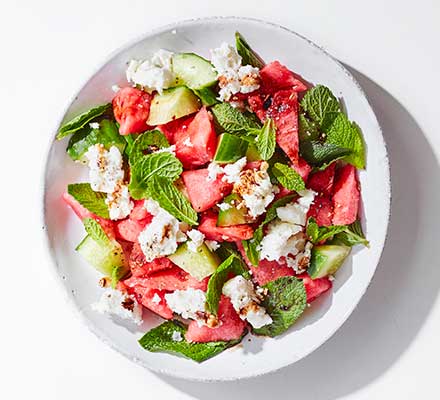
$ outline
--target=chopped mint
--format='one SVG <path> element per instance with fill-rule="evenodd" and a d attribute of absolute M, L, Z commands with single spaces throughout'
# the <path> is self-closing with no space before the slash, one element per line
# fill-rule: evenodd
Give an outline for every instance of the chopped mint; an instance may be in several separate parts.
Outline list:
<path fill-rule="evenodd" d="M 358 220 L 353 223 L 343 227 L 347 228 L 345 230 L 335 235 L 330 244 L 340 244 L 348 246 L 353 246 L 359 244 L 369 247 L 369 241 L 365 238 L 360 221 Z"/>
<path fill-rule="evenodd" d="M 354 122 L 350 122 L 344 113 L 339 113 L 334 119 L 325 132 L 326 134 L 326 142 L 342 148 L 348 149 L 352 152 L 343 158 L 345 161 L 361 169 L 365 168 L 365 151 L 363 139 L 360 129 Z"/>
<path fill-rule="evenodd" d="M 264 67 L 265 63 L 261 57 L 253 50 L 244 38 L 239 32 L 236 32 L 235 35 L 236 44 L 236 48 L 238 53 L 242 58 L 242 65 L 251 65 L 260 69 Z"/>
<path fill-rule="evenodd" d="M 194 89 L 192 90 L 200 99 L 203 105 L 209 107 L 219 103 L 216 92 L 211 87 L 207 87 L 207 88 Z"/>
<path fill-rule="evenodd" d="M 280 184 L 289 190 L 300 191 L 305 189 L 305 184 L 301 176 L 292 168 L 285 164 L 275 163 L 272 168 L 272 172 Z"/>
<path fill-rule="evenodd" d="M 144 156 L 152 153 L 156 150 L 169 147 L 170 145 L 166 137 L 161 131 L 157 130 L 151 130 L 153 131 L 148 131 L 137 136 L 132 145 L 129 158 L 130 165 L 133 166 L 138 160 Z"/>
<path fill-rule="evenodd" d="M 211 110 L 213 114 L 218 134 L 219 133 L 226 132 L 236 134 L 246 134 L 250 130 L 260 129 L 261 127 L 259 123 L 256 120 L 241 112 L 228 103 L 220 103 L 212 107 Z"/>
<path fill-rule="evenodd" d="M 263 221 L 255 231 L 252 239 L 243 241 L 242 242 L 246 255 L 253 266 L 258 266 L 260 258 L 260 253 L 258 249 L 264 235 L 264 226 L 272 221 L 278 216 L 276 211 L 278 207 L 283 207 L 289 203 L 294 199 L 295 195 L 289 195 L 279 199 L 272 203 L 272 204 L 267 210 L 265 218 Z"/>
<path fill-rule="evenodd" d="M 99 126 L 94 128 L 89 125 L 87 125 L 74 133 L 70 139 L 66 150 L 69 155 L 74 161 L 78 160 L 82 160 L 89 147 L 98 143 L 104 145 L 104 147 L 108 149 L 112 146 L 117 146 L 121 153 L 124 151 L 126 144 L 124 137 L 119 134 L 118 128 L 115 122 L 107 119 L 100 120 Z"/>
<path fill-rule="evenodd" d="M 319 127 L 317 123 L 309 119 L 301 112 L 298 117 L 299 123 L 299 137 L 300 143 L 303 141 L 318 140 L 320 136 Z"/>
<path fill-rule="evenodd" d="M 248 270 L 241 259 L 241 257 L 235 254 L 232 254 L 218 266 L 214 274 L 210 277 L 206 294 L 207 310 L 216 315 L 217 315 L 219 303 L 221 297 L 223 285 L 228 279 L 230 273 L 237 275 L 244 275 L 248 273 Z"/>
<path fill-rule="evenodd" d="M 307 226 L 307 234 L 313 244 L 320 243 L 332 239 L 329 243 L 349 246 L 353 246 L 357 244 L 362 244 L 368 247 L 370 243 L 365 239 L 360 222 L 359 220 L 350 225 L 319 226 L 316 222 L 314 218 L 309 218 Z"/>
<path fill-rule="evenodd" d="M 88 123 L 92 122 L 92 121 L 110 111 L 112 106 L 111 103 L 109 103 L 91 109 L 77 116 L 71 120 L 62 125 L 60 129 L 56 138 L 59 140 L 77 131 L 82 128 Z"/>
<path fill-rule="evenodd" d="M 255 334 L 273 337 L 277 336 L 283 333 L 295 323 L 304 311 L 306 306 L 306 293 L 303 281 L 294 277 L 281 277 L 264 285 L 263 288 L 267 289 L 268 293 L 261 305 L 265 308 L 267 312 L 271 317 L 273 321 L 271 324 L 252 330 Z"/>
<path fill-rule="evenodd" d="M 345 225 L 339 226 L 319 226 L 316 222 L 314 218 L 309 218 L 307 226 L 307 234 L 313 244 L 323 242 L 331 238 L 335 235 L 346 230 L 347 227 Z"/>
<path fill-rule="evenodd" d="M 186 326 L 177 321 L 166 321 L 157 327 L 152 329 L 139 339 L 139 344 L 145 349 L 152 352 L 166 352 L 174 354 L 179 354 L 198 362 L 202 362 L 217 355 L 227 349 L 239 343 L 243 338 L 230 341 L 221 341 L 202 343 L 191 343 L 185 340 L 177 341 L 173 339 L 178 332 L 183 339 L 187 330 Z"/>
<path fill-rule="evenodd" d="M 273 155 L 275 151 L 276 145 L 276 129 L 273 119 L 268 118 L 265 122 L 256 139 L 256 146 L 258 151 L 260 155 L 263 160 L 269 160 Z"/>
<path fill-rule="evenodd" d="M 169 179 L 156 175 L 152 175 L 148 181 L 147 190 L 146 192 L 148 196 L 158 202 L 161 207 L 178 219 L 191 225 L 197 225 L 198 216 L 196 211 L 192 207 L 188 200 L 176 187 Z M 162 155 L 167 153 L 158 153 Z"/>
<path fill-rule="evenodd" d="M 183 170 L 181 162 L 172 154 L 167 152 L 162 152 L 160 153 L 154 153 L 137 159 L 135 163 L 131 165 L 131 172 L 130 176 L 129 189 L 131 196 L 135 199 L 140 199 L 145 198 L 145 192 L 148 186 L 148 181 L 153 177 L 162 177 L 174 181 L 179 177 Z"/>
<path fill-rule="evenodd" d="M 110 244 L 110 240 L 104 231 L 99 223 L 95 220 L 91 218 L 86 218 L 83 220 L 83 224 L 88 235 L 96 242 L 103 246 L 107 246 Z"/>
<path fill-rule="evenodd" d="M 89 211 L 98 216 L 109 220 L 109 212 L 108 207 L 105 201 L 106 197 L 106 193 L 97 192 L 93 191 L 89 183 L 80 183 L 76 184 L 69 184 L 67 188 L 68 194 L 72 196 L 78 203 Z"/>
<path fill-rule="evenodd" d="M 333 112 L 340 112 L 340 107 L 339 103 L 337 99 L 333 94 L 330 89 L 322 85 L 318 85 L 308 91 L 304 96 L 301 102 L 302 109 L 306 111 L 311 120 L 316 122 L 320 127 L 322 123 L 326 114 Z"/>

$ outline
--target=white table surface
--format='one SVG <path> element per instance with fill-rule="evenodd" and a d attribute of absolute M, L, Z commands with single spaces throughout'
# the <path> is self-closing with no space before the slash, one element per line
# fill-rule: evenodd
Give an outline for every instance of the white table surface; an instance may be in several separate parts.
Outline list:
<path fill-rule="evenodd" d="M 438 399 L 438 360 L 440 356 L 440 303 L 438 296 L 440 286 L 439 227 L 440 179 L 439 168 L 440 138 L 439 126 L 440 58 L 440 3 L 436 0 L 372 0 L 365 2 L 345 0 L 284 1 L 226 0 L 212 2 L 196 0 L 131 1 L 94 1 L 4 0 L 0 6 L 1 81 L 0 104 L 2 147 L 0 159 L 3 186 L 0 197 L 1 225 L 2 273 L 0 339 L 0 397 L 4 399 L 66 399 L 91 398 L 120 399 L 124 398 L 163 399 L 330 399 Z M 40 187 L 43 159 L 54 121 L 78 86 L 109 52 L 152 28 L 182 19 L 210 15 L 233 15 L 250 16 L 282 24 L 315 41 L 348 66 L 363 86 L 381 122 L 390 153 L 393 190 L 392 219 L 385 251 L 372 285 L 353 315 L 333 338 L 306 359 L 273 375 L 234 383 L 207 384 L 193 383 L 154 374 L 133 364 L 101 343 L 74 316 L 63 300 L 63 294 L 52 278 L 42 244 Z"/>

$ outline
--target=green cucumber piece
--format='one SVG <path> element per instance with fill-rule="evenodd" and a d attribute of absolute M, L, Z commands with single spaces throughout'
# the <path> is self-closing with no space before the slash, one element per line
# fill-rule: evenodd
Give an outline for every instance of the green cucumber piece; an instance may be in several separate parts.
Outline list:
<path fill-rule="evenodd" d="M 87 262 L 100 272 L 106 276 L 111 277 L 113 272 L 114 267 L 123 267 L 124 271 L 119 270 L 117 274 L 121 276 L 128 272 L 129 268 L 127 267 L 122 247 L 114 240 L 109 240 L 108 244 L 96 241 L 88 234 L 81 242 L 76 249 Z"/>
<path fill-rule="evenodd" d="M 255 144 L 253 143 L 249 143 L 246 153 L 246 157 L 248 161 L 248 162 L 257 161 L 261 161 L 262 159 L 262 158 Z"/>
<path fill-rule="evenodd" d="M 232 163 L 236 161 L 245 156 L 248 148 L 248 142 L 242 139 L 237 136 L 227 133 L 222 133 L 219 137 L 217 149 L 214 157 L 214 161 L 220 163 Z"/>
<path fill-rule="evenodd" d="M 322 245 L 318 246 L 313 246 L 310 264 L 308 269 L 308 273 L 312 279 L 318 279 L 335 273 L 340 267 L 350 252 L 352 248 L 342 245 Z"/>
<path fill-rule="evenodd" d="M 247 210 L 245 206 L 239 209 L 237 207 L 241 200 L 239 195 L 232 193 L 224 198 L 224 203 L 229 204 L 231 207 L 225 210 L 220 210 L 218 215 L 217 226 L 230 226 L 244 224 L 250 222 L 250 218 L 247 214 Z"/>
<path fill-rule="evenodd" d="M 147 125 L 154 126 L 164 124 L 187 115 L 194 113 L 200 109 L 201 103 L 199 99 L 191 90 L 184 86 L 177 87 L 165 90 L 162 94 L 157 93 L 154 97 L 151 103 L 149 117 L 147 121 Z"/>
<path fill-rule="evenodd" d="M 189 88 L 197 90 L 212 86 L 217 82 L 217 75 L 211 63 L 200 56 L 193 53 L 180 53 L 173 56 L 173 71 L 176 77 L 177 85 L 187 86 Z"/>
<path fill-rule="evenodd" d="M 207 246 L 203 244 L 194 252 L 189 249 L 186 242 L 179 246 L 176 252 L 168 257 L 171 261 L 195 278 L 200 281 L 214 273 L 221 262 L 217 255 L 209 250 Z"/>

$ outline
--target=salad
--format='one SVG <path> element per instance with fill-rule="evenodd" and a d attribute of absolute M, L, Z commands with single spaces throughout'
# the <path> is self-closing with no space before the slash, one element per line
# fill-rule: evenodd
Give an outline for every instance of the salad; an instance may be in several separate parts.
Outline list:
<path fill-rule="evenodd" d="M 359 221 L 360 188 L 356 170 L 365 168 L 365 148 L 360 128 L 348 118 L 335 95 L 324 85 L 311 85 L 278 61 L 264 62 L 237 31 L 235 46 L 225 43 L 211 50 L 209 60 L 193 53 L 173 53 L 162 48 L 146 60 L 130 60 L 126 72 L 127 83 L 124 87 L 114 86 L 114 96 L 111 103 L 96 106 L 63 124 L 56 139 L 70 138 L 66 150 L 72 160 L 88 167 L 89 181 L 69 184 L 63 198 L 82 221 L 86 234 L 75 250 L 101 274 L 102 295 L 91 308 L 115 319 L 141 325 L 148 312 L 164 318 L 163 323 L 143 334 L 138 343 L 148 351 L 173 353 L 201 362 L 240 342 L 247 333 L 272 337 L 283 334 L 297 321 L 312 302 L 331 289 L 334 277 L 355 244 L 368 246 Z"/>

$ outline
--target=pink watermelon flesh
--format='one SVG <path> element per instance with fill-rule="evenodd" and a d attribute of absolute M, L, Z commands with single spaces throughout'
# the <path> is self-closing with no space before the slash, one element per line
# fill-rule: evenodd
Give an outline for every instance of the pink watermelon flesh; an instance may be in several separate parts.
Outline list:
<path fill-rule="evenodd" d="M 279 61 L 274 61 L 264 66 L 260 71 L 260 75 L 262 82 L 260 90 L 263 93 L 273 93 L 279 90 L 286 89 L 291 89 L 297 92 L 301 92 L 307 90 L 307 86 L 297 78 L 293 72 L 289 70 L 286 66 L 282 65 Z"/>
<path fill-rule="evenodd" d="M 333 221 L 332 221 L 334 225 L 341 225 L 350 224 L 356 221 L 358 214 L 360 198 L 360 190 L 355 167 L 349 164 L 340 168 L 336 173 L 334 187 L 333 204 L 334 208 Z"/>
<path fill-rule="evenodd" d="M 318 171 L 312 174 L 309 178 L 307 183 L 307 187 L 320 194 L 325 194 L 323 195 L 331 196 L 333 192 L 333 188 L 335 172 L 335 163 L 331 163 L 326 169 L 322 171 Z"/>
<path fill-rule="evenodd" d="M 230 242 L 234 242 L 240 240 L 247 240 L 253 237 L 253 231 L 252 227 L 246 224 L 230 226 L 226 227 L 217 227 L 217 220 L 218 216 L 213 212 L 209 211 L 203 214 L 199 225 L 198 230 L 204 234 L 206 239 L 211 240 L 215 240 L 221 242 L 225 241 Z"/>
<path fill-rule="evenodd" d="M 133 276 L 138 277 L 142 277 L 150 275 L 156 272 L 164 270 L 173 268 L 174 264 L 166 257 L 157 258 L 150 262 L 146 261 L 145 256 L 143 252 L 139 243 L 135 242 L 133 246 L 130 254 L 128 258 L 131 271 Z"/>
<path fill-rule="evenodd" d="M 147 212 L 146 208 L 145 207 L 145 201 L 143 200 L 134 200 L 134 206 L 129 216 L 130 219 L 139 221 L 140 220 L 144 220 L 148 218 L 151 220 L 153 216 Z"/>
<path fill-rule="evenodd" d="M 322 195 L 315 197 L 314 202 L 311 206 L 308 213 L 308 217 L 313 217 L 316 221 L 319 226 L 328 226 L 332 225 L 333 213 L 333 205 L 332 201 L 330 197 L 325 195 Z"/>
<path fill-rule="evenodd" d="M 135 286 L 128 289 L 129 294 L 134 294 L 138 302 L 151 311 L 166 319 L 173 319 L 173 312 L 168 306 L 164 297 L 167 292 L 159 290 L 151 289 L 140 286 Z M 160 298 L 160 302 L 153 301 L 153 297 L 156 299 L 155 293 Z"/>
<path fill-rule="evenodd" d="M 114 223 L 110 220 L 105 219 L 97 216 L 89 211 L 85 208 L 70 195 L 68 193 L 64 193 L 62 197 L 66 204 L 71 207 L 75 214 L 82 220 L 86 218 L 91 218 L 96 220 L 101 226 L 106 233 L 109 238 L 114 239 L 115 237 L 114 227 Z"/>
<path fill-rule="evenodd" d="M 180 118 L 163 125 L 159 125 L 158 127 L 166 137 L 170 144 L 176 144 L 176 138 L 181 136 L 185 136 L 187 131 L 190 124 L 194 120 L 194 115 L 190 115 L 192 116 Z"/>
<path fill-rule="evenodd" d="M 222 200 L 226 195 L 230 193 L 232 189 L 232 185 L 223 181 L 221 177 L 219 177 L 213 181 L 208 181 L 208 169 L 197 169 L 199 170 L 186 171 L 182 173 L 182 178 L 186 188 L 191 204 L 197 212 L 202 212 L 208 210 Z"/>
<path fill-rule="evenodd" d="M 136 242 L 140 233 L 143 231 L 146 226 L 150 221 L 149 217 L 143 220 L 133 220 L 129 218 L 122 220 L 115 222 L 115 228 L 116 238 L 132 242 Z"/>
<path fill-rule="evenodd" d="M 229 299 L 222 295 L 219 305 L 218 316 L 221 323 L 217 328 L 210 328 L 206 326 L 199 326 L 197 321 L 192 321 L 189 325 L 185 337 L 187 341 L 202 343 L 216 341 L 226 341 L 239 339 L 242 336 L 247 324 L 242 320 L 234 309 Z"/>
<path fill-rule="evenodd" d="M 292 161 L 292 168 L 301 176 L 304 181 L 307 181 L 309 175 L 312 169 L 312 168 L 304 159 L 299 156 L 297 161 Z"/>
<path fill-rule="evenodd" d="M 312 280 L 309 275 L 305 273 L 306 274 L 299 275 L 298 278 L 302 279 L 305 287 L 307 298 L 307 303 L 311 303 L 317 298 L 325 292 L 332 288 L 332 282 L 326 277 Z"/>
<path fill-rule="evenodd" d="M 204 165 L 211 161 L 214 157 L 217 145 L 217 138 L 211 113 L 207 111 L 206 107 L 203 107 L 196 115 L 194 119 L 190 123 L 186 130 L 177 131 L 175 137 L 176 155 L 182 163 L 185 169 L 193 169 Z"/>

